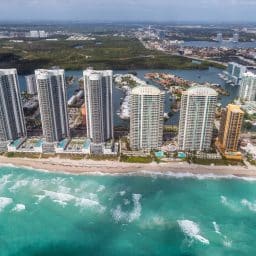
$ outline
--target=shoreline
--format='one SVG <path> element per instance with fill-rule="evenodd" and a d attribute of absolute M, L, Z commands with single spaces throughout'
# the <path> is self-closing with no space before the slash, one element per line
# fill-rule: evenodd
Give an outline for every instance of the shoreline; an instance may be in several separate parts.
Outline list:
<path fill-rule="evenodd" d="M 231 176 L 243 178 L 256 178 L 256 167 L 247 168 L 242 166 L 210 166 L 191 164 L 185 162 L 173 163 L 161 163 L 159 164 L 155 163 L 145 164 L 127 163 L 115 161 L 105 161 L 83 160 L 73 160 L 56 158 L 42 159 L 18 158 L 8 158 L 0 155 L 0 165 L 12 165 L 16 167 L 33 169 L 41 171 L 58 173 L 62 174 L 81 175 L 135 175 L 139 176 L 146 175 L 160 175 L 181 174 L 185 177 L 190 175 L 219 176 L 225 176 L 223 177 Z"/>

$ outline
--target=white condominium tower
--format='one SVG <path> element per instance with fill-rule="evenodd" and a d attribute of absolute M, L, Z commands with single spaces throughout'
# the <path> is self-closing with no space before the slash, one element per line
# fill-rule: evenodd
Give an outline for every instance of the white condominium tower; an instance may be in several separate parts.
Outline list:
<path fill-rule="evenodd" d="M 226 72 L 227 72 L 228 78 L 232 83 L 233 81 L 234 85 L 240 85 L 241 83 L 241 79 L 243 74 L 247 71 L 247 67 L 234 62 L 229 62 L 228 65 Z"/>
<path fill-rule="evenodd" d="M 215 111 L 217 102 L 217 92 L 213 89 L 201 86 L 195 86 L 182 93 L 181 104 L 180 119 L 179 124 L 178 145 L 180 150 L 188 151 L 192 151 L 196 150 L 201 151 L 210 149 L 211 142 L 215 115 Z"/>
<path fill-rule="evenodd" d="M 113 138 L 113 113 L 112 90 L 112 81 L 113 73 L 111 70 L 97 71 L 92 69 L 88 69 L 83 72 L 85 97 L 86 117 L 87 133 L 87 137 L 91 139 L 93 143 L 98 144 L 103 143 Z"/>
<path fill-rule="evenodd" d="M 46 141 L 50 143 L 59 141 L 70 136 L 69 130 L 67 109 L 66 90 L 65 81 L 64 70 L 60 69 L 52 70 L 45 70 L 41 69 L 35 71 L 37 87 L 41 117 L 43 131 L 43 135 Z"/>
<path fill-rule="evenodd" d="M 12 141 L 22 137 L 26 137 L 26 131 L 24 115 L 21 100 L 19 84 L 17 76 L 17 72 L 16 69 L 0 69 L 0 142 Z"/>
<path fill-rule="evenodd" d="M 37 89 L 35 75 L 27 75 L 29 76 L 25 76 L 26 83 L 27 87 L 27 93 L 33 95 L 37 94 Z"/>
<path fill-rule="evenodd" d="M 164 109 L 164 92 L 161 91 L 156 87 L 149 85 L 144 84 L 136 87 L 132 90 L 130 98 L 130 145 L 132 150 L 139 150 L 146 149 L 144 150 L 156 149 L 162 145 L 163 135 Z"/>
<path fill-rule="evenodd" d="M 255 74 L 251 72 L 247 72 L 243 74 L 240 87 L 239 94 L 239 98 L 244 101 L 255 101 L 256 95 L 256 74 Z"/>

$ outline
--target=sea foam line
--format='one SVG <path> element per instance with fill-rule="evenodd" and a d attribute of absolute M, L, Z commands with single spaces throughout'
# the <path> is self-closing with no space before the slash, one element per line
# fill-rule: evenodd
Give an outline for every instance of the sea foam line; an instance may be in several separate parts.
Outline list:
<path fill-rule="evenodd" d="M 52 171 L 46 170 L 48 169 L 35 168 L 27 166 L 20 166 L 12 164 L 0 164 L 0 168 L 2 166 L 6 166 L 25 169 L 35 171 L 46 173 L 60 174 L 65 175 L 82 176 L 86 175 L 91 176 L 139 176 L 162 177 L 169 177 L 179 179 L 190 178 L 194 178 L 199 180 L 220 179 L 232 179 L 248 181 L 254 182 L 256 181 L 256 177 L 245 176 L 231 175 L 233 174 L 228 175 L 222 174 L 208 173 L 198 174 L 190 172 L 173 172 L 171 171 L 167 172 L 143 170 L 139 171 L 123 172 L 102 172 L 98 171 L 94 172 L 87 171 L 76 173 L 64 171 L 50 170 Z"/>

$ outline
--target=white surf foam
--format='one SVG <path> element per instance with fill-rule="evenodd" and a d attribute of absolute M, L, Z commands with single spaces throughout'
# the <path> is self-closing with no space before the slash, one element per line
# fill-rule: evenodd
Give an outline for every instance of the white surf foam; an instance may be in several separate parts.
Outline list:
<path fill-rule="evenodd" d="M 24 211 L 26 208 L 24 204 L 16 204 L 16 205 L 12 210 L 12 211 L 19 212 Z"/>
<path fill-rule="evenodd" d="M 241 176 L 231 175 L 226 175 L 210 173 L 200 174 L 196 174 L 189 172 L 160 172 L 154 171 L 142 170 L 140 171 L 131 172 L 125 173 L 96 173 L 98 174 L 102 176 L 102 175 L 111 176 L 149 176 L 154 178 L 161 177 L 169 177 L 179 179 L 190 178 L 199 179 L 197 180 L 214 179 L 235 179 L 248 181 L 255 182 L 256 178 L 252 177 Z M 94 173 L 88 173 L 90 176 L 90 174 L 94 175 Z"/>
<path fill-rule="evenodd" d="M 249 201 L 246 199 L 242 199 L 241 202 L 242 205 L 246 207 L 251 211 L 256 212 L 256 202 L 253 203 Z"/>
<path fill-rule="evenodd" d="M 44 194 L 45 192 L 45 197 L 47 197 L 51 199 L 52 201 L 57 203 L 61 205 L 62 206 L 66 206 L 69 201 L 70 203 L 70 201 L 75 199 L 75 197 L 69 194 L 58 192 L 51 191 L 47 190 L 43 190 Z"/>
<path fill-rule="evenodd" d="M 28 185 L 29 183 L 29 181 L 27 180 L 21 179 L 23 180 L 17 180 L 14 185 L 9 188 L 10 193 L 11 192 L 14 192 L 18 189 L 22 187 L 24 187 Z"/>
<path fill-rule="evenodd" d="M 64 207 L 67 206 L 68 203 L 72 203 L 73 202 L 76 207 L 80 207 L 81 209 L 82 210 L 86 208 L 95 208 L 101 212 L 102 212 L 106 209 L 99 203 L 95 194 L 89 194 L 89 198 L 80 197 L 67 193 L 51 191 L 47 190 L 43 190 L 44 194 L 45 195 L 35 195 L 38 199 L 38 203 L 44 199 L 47 198 L 51 199 L 54 202 Z M 64 191 L 66 190 L 64 186 Z"/>
<path fill-rule="evenodd" d="M 97 192 L 101 192 L 105 190 L 105 186 L 103 185 L 99 185 L 98 190 L 97 188 Z"/>
<path fill-rule="evenodd" d="M 130 204 L 130 200 L 126 199 L 123 200 L 124 204 L 125 205 L 129 205 Z"/>
<path fill-rule="evenodd" d="M 125 221 L 130 223 L 140 218 L 142 209 L 140 202 L 141 196 L 140 194 L 133 194 L 132 196 L 132 200 L 134 205 L 133 210 L 129 212 L 124 212 L 119 204 L 116 208 L 117 209 L 112 210 L 112 215 L 114 219 L 116 222 Z"/>
<path fill-rule="evenodd" d="M 245 177 L 233 175 L 221 175 L 212 173 L 200 174 L 195 174 L 188 172 L 177 172 L 179 173 L 173 172 L 157 172 L 147 171 L 145 170 L 140 172 L 143 174 L 148 175 L 152 175 L 166 177 L 164 176 L 180 179 L 189 178 L 193 178 L 201 180 L 208 179 L 236 179 L 248 181 L 256 181 L 256 178 L 250 177 Z"/>
<path fill-rule="evenodd" d="M 157 226 L 163 226 L 167 223 L 166 222 L 163 217 L 158 216 L 154 216 L 152 219 L 153 224 Z"/>
<path fill-rule="evenodd" d="M 163 217 L 158 215 L 155 215 L 149 218 L 143 219 L 140 226 L 144 229 L 169 229 L 174 227 L 175 225 L 174 223 L 168 220 Z"/>
<path fill-rule="evenodd" d="M 13 199 L 12 198 L 4 197 L 0 197 L 0 212 L 4 210 L 4 208 L 11 204 L 13 201 Z"/>
<path fill-rule="evenodd" d="M 204 237 L 200 234 L 200 229 L 197 223 L 194 222 L 189 220 L 179 220 L 177 221 L 180 227 L 184 234 L 193 239 L 195 239 L 201 242 L 201 243 L 208 244 L 210 243 L 209 240 Z"/>
<path fill-rule="evenodd" d="M 119 192 L 120 196 L 124 196 L 126 193 L 126 191 L 121 191 Z"/>
<path fill-rule="evenodd" d="M 205 179 L 236 179 L 254 182 L 256 181 L 256 177 L 241 176 L 231 175 L 224 175 L 211 173 L 201 174 L 194 174 L 190 172 L 159 172 L 155 171 L 141 170 L 142 171 L 137 171 L 124 173 L 122 172 L 118 173 L 96 172 L 88 172 L 76 173 L 62 172 L 60 173 L 65 174 L 69 176 L 79 176 L 83 175 L 94 176 L 142 176 L 147 175 L 145 176 L 160 177 L 158 176 L 166 177 L 179 178 L 177 179 L 188 178 L 195 178 L 200 180 Z M 18 166 L 11 164 L 0 164 L 0 168 L 2 166 L 7 166 L 15 168 L 22 168 L 30 170 L 49 173 L 49 172 L 58 174 L 60 172 L 58 171 L 51 171 L 43 169 L 38 169 L 30 167 L 24 166 Z"/>
<path fill-rule="evenodd" d="M 221 195 L 220 200 L 221 198 L 221 203 L 225 205 L 227 205 L 227 198 L 225 196 Z"/>
<path fill-rule="evenodd" d="M 19 168 L 19 167 L 13 164 L 1 163 L 0 162 L 0 167 L 6 167 Z"/>
<path fill-rule="evenodd" d="M 215 222 L 212 222 L 214 227 L 214 229 L 217 234 L 221 234 L 219 225 Z"/>
<path fill-rule="evenodd" d="M 223 245 L 228 248 L 231 248 L 232 246 L 232 240 L 229 239 L 225 236 L 224 235 Z"/>
<path fill-rule="evenodd" d="M 5 174 L 7 175 L 3 175 L 0 179 L 0 189 L 3 190 L 6 185 L 10 182 L 10 178 L 12 177 L 12 174 Z"/>
<path fill-rule="evenodd" d="M 56 186 L 58 187 L 58 191 L 59 193 L 68 194 L 71 192 L 71 188 L 61 185 Z"/>
<path fill-rule="evenodd" d="M 133 194 L 133 198 L 134 208 L 132 212 L 130 214 L 129 218 L 129 222 L 133 222 L 135 220 L 139 219 L 140 215 L 141 217 L 141 212 L 142 208 L 140 203 L 141 195 L 139 194 Z"/>
<path fill-rule="evenodd" d="M 106 208 L 99 203 L 98 201 L 90 199 L 82 198 L 76 198 L 75 201 L 75 205 L 81 208 L 82 210 L 88 208 L 94 208 L 98 210 L 98 211 L 102 213 L 103 212 L 104 212 Z"/>
<path fill-rule="evenodd" d="M 235 202 L 230 201 L 232 200 L 228 200 L 228 198 L 222 195 L 220 198 L 221 203 L 233 211 L 237 211 L 241 210 L 239 208 L 235 203 Z"/>

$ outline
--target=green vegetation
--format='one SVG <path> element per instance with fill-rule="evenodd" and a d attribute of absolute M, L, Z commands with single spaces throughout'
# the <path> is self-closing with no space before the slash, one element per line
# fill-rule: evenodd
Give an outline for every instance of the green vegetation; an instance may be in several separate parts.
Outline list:
<path fill-rule="evenodd" d="M 247 154 L 246 158 L 247 156 L 247 161 L 252 165 L 256 166 L 256 161 L 251 154 Z"/>
<path fill-rule="evenodd" d="M 15 43 L 4 40 L 0 40 L 0 68 L 5 68 L 16 67 L 20 74 L 30 73 L 39 68 L 48 68 L 53 66 L 57 66 L 69 70 L 77 70 L 92 66 L 96 69 L 131 69 L 159 69 L 163 68 L 176 69 L 206 69 L 210 66 L 217 64 L 204 62 L 200 64 L 192 63 L 191 59 L 180 56 L 172 56 L 158 51 L 145 49 L 143 45 L 135 38 L 129 38 L 106 36 L 97 37 L 95 41 L 67 41 L 63 39 L 59 39 L 59 41 L 47 41 L 43 40 L 35 41 L 25 41 L 22 43 Z"/>
<path fill-rule="evenodd" d="M 54 153 L 42 153 L 40 156 L 40 158 L 44 159 L 53 158 L 51 157 L 56 157 L 56 154 Z"/>
<path fill-rule="evenodd" d="M 144 157 L 140 156 L 133 156 L 121 155 L 120 160 L 121 162 L 136 163 L 151 163 L 153 159 L 152 158 L 151 156 Z"/>
<path fill-rule="evenodd" d="M 164 132 L 178 132 L 178 126 L 174 125 L 164 125 Z"/>
<path fill-rule="evenodd" d="M 69 153 L 71 154 L 58 154 L 58 157 L 62 159 L 66 159 L 77 160 L 82 160 L 86 157 L 82 154 L 73 154 Z"/>
<path fill-rule="evenodd" d="M 202 69 L 207 69 L 209 66 L 221 69 L 226 69 L 226 66 L 223 65 L 219 63 L 207 61 L 203 61 L 201 64 Z"/>
<path fill-rule="evenodd" d="M 244 131 L 247 131 L 252 129 L 253 128 L 253 124 L 250 122 L 244 122 L 243 125 L 243 127 L 242 127 Z"/>
<path fill-rule="evenodd" d="M 203 159 L 194 158 L 190 159 L 191 162 L 195 164 L 204 165 L 209 165 L 213 164 L 219 166 L 221 166 L 226 165 L 224 166 L 233 165 L 233 166 L 237 165 L 241 166 L 244 165 L 242 161 L 229 160 L 223 159 Z"/>
<path fill-rule="evenodd" d="M 41 154 L 39 153 L 31 153 L 15 152 L 8 152 L 4 154 L 6 155 L 5 156 L 9 158 L 29 158 L 36 159 L 40 158 Z"/>
<path fill-rule="evenodd" d="M 130 86 L 128 87 L 133 88 L 137 86 L 137 83 L 135 81 L 128 77 L 122 77 L 121 81 L 122 81 L 123 84 L 125 82 Z"/>

